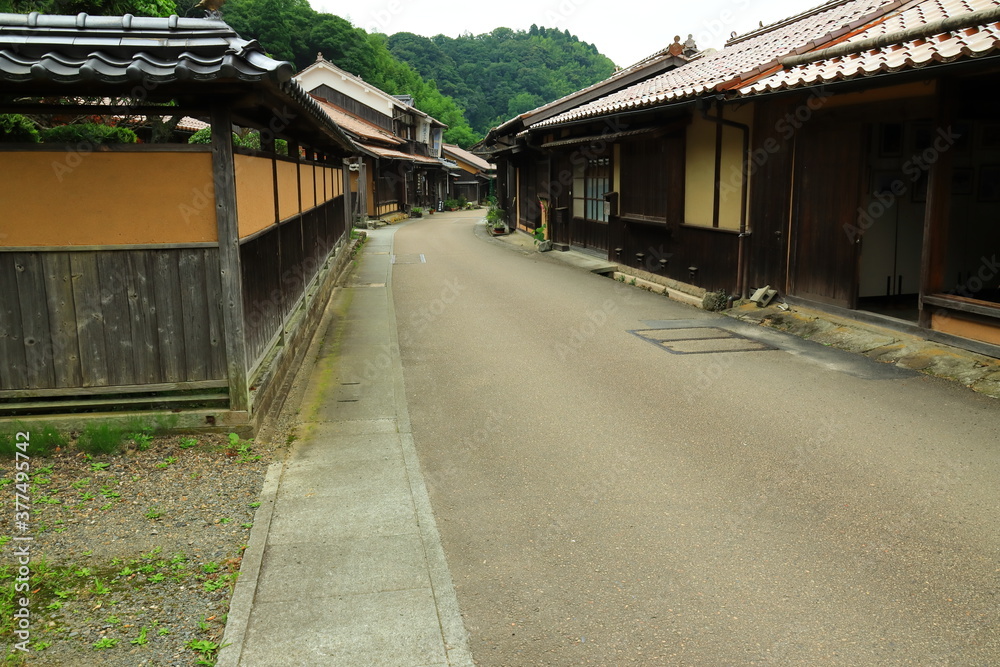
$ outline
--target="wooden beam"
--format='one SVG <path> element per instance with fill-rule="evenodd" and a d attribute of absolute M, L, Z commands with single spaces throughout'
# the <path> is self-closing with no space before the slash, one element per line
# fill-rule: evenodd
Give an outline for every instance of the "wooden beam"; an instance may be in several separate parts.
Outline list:
<path fill-rule="evenodd" d="M 39 104 L 12 103 L 0 105 L 0 113 L 12 113 L 42 115 L 48 114 L 69 115 L 121 115 L 128 116 L 135 115 L 169 117 L 179 115 L 190 116 L 207 115 L 209 110 L 204 107 L 190 107 L 155 105 L 138 105 L 116 104 L 110 105 L 64 104 Z"/>
<path fill-rule="evenodd" d="M 1000 304 L 994 304 L 958 296 L 938 294 L 939 295 L 927 295 L 922 298 L 922 303 L 933 306 L 939 309 L 947 309 L 980 315 L 996 319 L 1000 319 Z"/>
<path fill-rule="evenodd" d="M 106 386 L 102 387 L 70 387 L 24 390 L 0 390 L 0 399 L 6 400 L 11 399 L 46 398 L 71 396 L 75 397 L 88 396 L 98 396 L 108 394 L 114 395 L 142 393 L 175 392 L 214 389 L 221 389 L 228 386 L 228 382 L 224 380 L 210 380 L 206 381 L 172 383 L 161 383 L 138 385 Z"/>
<path fill-rule="evenodd" d="M 920 326 L 930 329 L 932 316 L 931 310 L 924 307 L 926 297 L 943 291 L 945 266 L 947 262 L 947 244 L 951 202 L 952 156 L 953 150 L 949 147 L 939 153 L 937 160 L 931 164 L 928 180 L 923 235 L 918 322 Z M 938 99 L 937 128 L 950 129 L 955 121 L 955 87 L 952 81 L 942 80 L 938 86 Z"/>
<path fill-rule="evenodd" d="M 245 334 L 237 209 L 234 158 L 232 144 L 232 120 L 228 109 L 222 102 L 213 104 L 211 115 L 213 168 L 223 310 L 223 319 L 231 409 L 238 411 L 250 411 L 250 406 L 246 341 Z"/>
<path fill-rule="evenodd" d="M 29 411 L 48 411 L 63 412 L 79 409 L 96 409 L 101 408 L 120 409 L 124 406 L 134 407 L 143 406 L 171 406 L 182 407 L 186 405 L 225 407 L 229 399 L 225 394 L 185 394 L 181 395 L 142 397 L 98 397 L 90 399 L 82 399 L 0 403 L 0 415 L 24 414 Z"/>

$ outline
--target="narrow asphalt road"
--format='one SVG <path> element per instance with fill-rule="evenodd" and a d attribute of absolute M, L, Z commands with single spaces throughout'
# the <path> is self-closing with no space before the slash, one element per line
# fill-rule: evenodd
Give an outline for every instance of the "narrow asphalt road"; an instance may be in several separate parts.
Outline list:
<path fill-rule="evenodd" d="M 956 385 L 817 346 L 772 349 L 740 339 L 681 341 L 719 334 L 733 321 L 573 268 L 545 254 L 526 253 L 484 234 L 477 213 L 427 217 L 396 231 L 393 288 L 406 390 L 415 442 L 477 665 L 898 665 L 1000 665 L 1000 418 L 1000 404 Z"/>

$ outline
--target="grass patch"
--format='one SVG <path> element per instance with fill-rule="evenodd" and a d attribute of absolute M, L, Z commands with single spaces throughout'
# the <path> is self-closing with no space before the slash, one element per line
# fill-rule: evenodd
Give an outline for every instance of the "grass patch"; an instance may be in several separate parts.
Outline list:
<path fill-rule="evenodd" d="M 126 436 L 125 429 L 117 424 L 107 422 L 103 423 L 89 423 L 85 425 L 77 440 L 77 447 L 81 450 L 90 454 L 114 454 L 119 452 Z"/>
<path fill-rule="evenodd" d="M 20 451 L 32 457 L 44 457 L 51 456 L 57 449 L 65 447 L 69 438 L 50 425 L 46 424 L 30 427 L 19 423 L 6 426 L 0 432 L 0 458 L 14 458 L 16 452 Z M 24 444 L 19 448 L 17 443 L 27 443 L 26 447 Z"/>

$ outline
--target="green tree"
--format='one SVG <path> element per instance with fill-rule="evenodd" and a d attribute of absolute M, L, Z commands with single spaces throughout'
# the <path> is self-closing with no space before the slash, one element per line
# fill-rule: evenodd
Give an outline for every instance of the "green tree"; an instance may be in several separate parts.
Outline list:
<path fill-rule="evenodd" d="M 464 109 L 470 125 L 476 133 L 485 133 L 491 127 L 512 117 L 609 77 L 615 70 L 614 63 L 599 53 L 595 47 L 566 32 L 534 25 L 527 31 L 516 31 L 503 27 L 478 35 L 462 35 L 456 38 L 439 35 L 431 39 L 407 33 L 397 33 L 388 39 L 389 50 L 398 58 L 413 66 L 424 78 L 435 81 L 442 93 L 453 98 Z"/>
<path fill-rule="evenodd" d="M 47 14 L 62 14 L 71 15 L 83 12 L 93 15 L 114 16 L 128 14 L 139 16 L 165 17 L 177 12 L 176 3 L 172 0 L 0 0 L 0 13 L 27 13 L 35 11 Z"/>

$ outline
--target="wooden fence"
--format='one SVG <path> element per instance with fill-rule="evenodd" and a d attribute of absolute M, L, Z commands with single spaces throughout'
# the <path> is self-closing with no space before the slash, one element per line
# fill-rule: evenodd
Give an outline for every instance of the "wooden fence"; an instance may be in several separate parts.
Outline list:
<path fill-rule="evenodd" d="M 301 301 L 309 284 L 345 235 L 346 227 L 343 195 L 339 196 L 303 214 L 272 228 L 242 244 L 240 249 L 243 280 L 244 319 L 248 353 L 251 368 L 256 367 L 281 333 L 285 322 Z"/>

